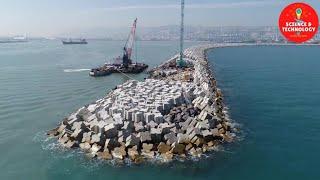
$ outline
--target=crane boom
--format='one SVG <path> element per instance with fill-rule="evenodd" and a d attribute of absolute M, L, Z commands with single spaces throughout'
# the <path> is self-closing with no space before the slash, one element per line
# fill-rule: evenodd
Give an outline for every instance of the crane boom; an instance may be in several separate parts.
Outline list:
<path fill-rule="evenodd" d="M 131 59 L 132 53 L 133 48 L 135 39 L 136 31 L 137 21 L 137 17 L 134 22 L 129 35 L 124 48 L 126 55 L 127 53 L 128 59 Z"/>

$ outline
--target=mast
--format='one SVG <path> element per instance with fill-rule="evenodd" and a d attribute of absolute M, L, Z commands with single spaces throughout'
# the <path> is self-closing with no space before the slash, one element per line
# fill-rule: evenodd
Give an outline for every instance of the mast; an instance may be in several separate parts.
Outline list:
<path fill-rule="evenodd" d="M 178 61 L 177 60 L 177 65 L 178 67 L 182 67 L 184 66 L 183 53 L 184 37 L 184 12 L 185 4 L 184 0 L 181 0 L 181 18 L 180 33 L 180 57 Z"/>

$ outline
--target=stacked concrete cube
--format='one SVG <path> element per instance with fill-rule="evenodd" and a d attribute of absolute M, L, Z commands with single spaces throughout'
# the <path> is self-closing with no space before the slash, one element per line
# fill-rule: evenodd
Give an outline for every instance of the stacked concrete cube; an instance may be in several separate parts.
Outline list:
<path fill-rule="evenodd" d="M 152 70 L 152 77 L 142 82 L 131 80 L 121 85 L 118 85 L 116 89 L 107 94 L 107 96 L 79 109 L 68 117 L 56 128 L 47 133 L 58 137 L 60 143 L 69 148 L 79 147 L 93 157 L 97 156 L 103 159 L 118 159 L 122 160 L 128 158 L 135 162 L 139 163 L 144 159 L 153 159 L 157 156 L 163 157 L 165 163 L 172 160 L 173 156 L 183 156 L 187 155 L 198 156 L 209 150 L 213 150 L 215 146 L 225 141 L 229 142 L 232 141 L 234 136 L 232 126 L 228 119 L 224 105 L 221 91 L 217 87 L 205 55 L 205 51 L 210 48 L 216 47 L 216 45 L 195 47 L 185 50 L 185 58 L 192 64 L 191 73 L 193 77 L 193 81 L 189 82 L 171 79 L 170 76 L 176 76 L 177 72 L 182 73 L 186 70 L 179 70 L 169 67 L 179 56 L 174 56 L 173 58 Z"/>

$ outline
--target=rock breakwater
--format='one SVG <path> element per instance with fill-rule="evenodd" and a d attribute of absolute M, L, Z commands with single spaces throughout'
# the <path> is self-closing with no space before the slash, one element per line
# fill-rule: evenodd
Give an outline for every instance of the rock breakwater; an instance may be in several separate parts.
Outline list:
<path fill-rule="evenodd" d="M 217 145 L 226 142 L 232 142 L 235 136 L 233 126 L 225 112 L 222 93 L 218 88 L 206 58 L 206 50 L 215 47 L 210 45 L 189 48 L 184 52 L 186 67 L 182 69 L 176 68 L 176 56 L 150 71 L 149 76 L 145 81 L 141 82 L 133 80 L 128 81 L 106 95 L 107 96 L 81 108 L 67 117 L 54 129 L 48 132 L 48 135 L 57 137 L 59 143 L 68 148 L 79 148 L 88 153 L 89 157 L 96 157 L 108 160 L 115 159 L 120 160 L 129 159 L 138 164 L 145 160 L 158 158 L 164 162 L 169 162 L 175 157 L 200 156 L 208 151 L 214 150 Z"/>

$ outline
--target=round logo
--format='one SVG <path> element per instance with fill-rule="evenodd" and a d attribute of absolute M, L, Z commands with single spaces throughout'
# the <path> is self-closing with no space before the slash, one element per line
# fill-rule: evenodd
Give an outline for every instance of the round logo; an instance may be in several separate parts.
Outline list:
<path fill-rule="evenodd" d="M 301 43 L 309 40 L 313 38 L 316 33 L 317 33 L 319 24 L 318 16 L 315 10 L 309 5 L 305 3 L 293 3 L 284 8 L 280 15 L 279 20 L 279 26 L 280 30 L 283 35 L 287 40 L 292 42 Z"/>

